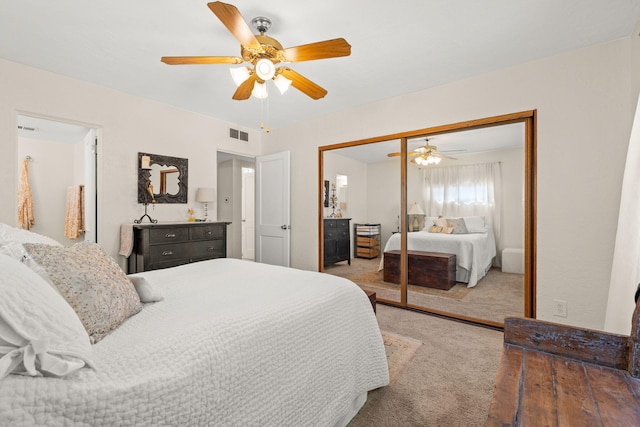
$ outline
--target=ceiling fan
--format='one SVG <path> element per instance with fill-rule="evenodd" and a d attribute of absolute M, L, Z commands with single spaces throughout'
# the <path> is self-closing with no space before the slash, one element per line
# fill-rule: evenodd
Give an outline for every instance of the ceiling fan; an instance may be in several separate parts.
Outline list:
<path fill-rule="evenodd" d="M 439 151 L 436 146 L 429 144 L 430 137 L 425 139 L 426 144 L 417 148 L 411 152 L 406 153 L 408 157 L 413 157 L 412 162 L 420 165 L 437 164 L 444 158 L 453 160 L 457 160 L 457 159 L 446 155 Z M 388 157 L 400 156 L 402 154 L 399 152 L 392 153 L 388 153 Z M 465 151 L 463 150 L 457 150 L 460 151 Z"/>
<path fill-rule="evenodd" d="M 343 38 L 339 38 L 287 48 L 283 48 L 277 40 L 265 35 L 272 22 L 266 17 L 253 18 L 252 23 L 259 33 L 255 36 L 235 6 L 217 1 L 208 3 L 210 9 L 241 44 L 241 56 L 166 56 L 161 58 L 162 62 L 171 65 L 194 64 L 240 64 L 244 62 L 250 63 L 253 67 L 232 68 L 232 76 L 238 87 L 233 96 L 234 100 L 247 100 L 252 94 L 259 98 L 267 98 L 265 82 L 272 79 L 282 94 L 291 85 L 313 99 L 323 98 L 327 93 L 325 89 L 286 66 L 275 67 L 280 63 L 299 62 L 345 56 L 349 56 L 352 48 Z"/>

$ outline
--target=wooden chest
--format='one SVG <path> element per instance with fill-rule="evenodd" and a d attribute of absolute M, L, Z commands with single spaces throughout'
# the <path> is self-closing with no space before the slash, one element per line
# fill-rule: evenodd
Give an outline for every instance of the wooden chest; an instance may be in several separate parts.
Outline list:
<path fill-rule="evenodd" d="M 456 273 L 456 254 L 439 253 L 416 251 L 408 251 L 408 284 L 444 290 L 448 290 L 455 285 Z M 399 283 L 400 273 L 400 250 L 394 250 L 384 253 L 384 282 Z"/>

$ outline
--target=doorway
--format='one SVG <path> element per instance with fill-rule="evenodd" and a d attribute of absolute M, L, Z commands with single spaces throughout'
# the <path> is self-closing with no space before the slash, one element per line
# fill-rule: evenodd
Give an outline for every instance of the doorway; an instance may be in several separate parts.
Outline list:
<path fill-rule="evenodd" d="M 64 245 L 70 245 L 82 240 L 92 242 L 98 242 L 97 225 L 97 129 L 88 125 L 67 122 L 62 120 L 38 117 L 20 113 L 17 118 L 18 161 L 22 163 L 26 160 L 32 197 L 34 217 L 34 224 L 31 231 L 50 237 Z M 81 186 L 83 191 L 81 216 L 84 224 L 80 233 L 72 235 L 65 233 L 65 222 L 67 215 L 67 201 L 69 190 Z"/>
<path fill-rule="evenodd" d="M 255 158 L 218 151 L 217 156 L 217 215 L 218 221 L 231 222 L 228 226 L 227 257 L 255 261 Z"/>

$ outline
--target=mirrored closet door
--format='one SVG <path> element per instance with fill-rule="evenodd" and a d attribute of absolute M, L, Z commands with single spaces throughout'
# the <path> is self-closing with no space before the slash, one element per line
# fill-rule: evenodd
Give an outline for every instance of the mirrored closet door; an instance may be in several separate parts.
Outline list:
<path fill-rule="evenodd" d="M 534 111 L 409 132 L 399 135 L 320 148 L 322 181 L 332 183 L 335 175 L 349 175 L 348 215 L 352 218 L 350 233 L 352 260 L 324 265 L 324 249 L 321 244 L 320 270 L 349 278 L 364 289 L 376 292 L 378 301 L 493 326 L 502 327 L 505 316 L 534 316 L 534 282 L 535 166 Z M 332 213 L 321 202 L 322 222 Z M 375 243 L 379 237 L 379 252 L 367 250 L 367 246 Z M 328 232 L 320 225 L 320 237 Z"/>

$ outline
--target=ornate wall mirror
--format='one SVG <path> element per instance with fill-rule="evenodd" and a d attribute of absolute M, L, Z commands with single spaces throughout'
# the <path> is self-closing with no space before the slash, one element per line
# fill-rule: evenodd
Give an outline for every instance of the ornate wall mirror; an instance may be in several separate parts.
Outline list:
<path fill-rule="evenodd" d="M 188 177 L 188 159 L 144 153 L 138 153 L 138 163 L 139 167 L 138 180 L 138 203 L 187 203 Z"/>

